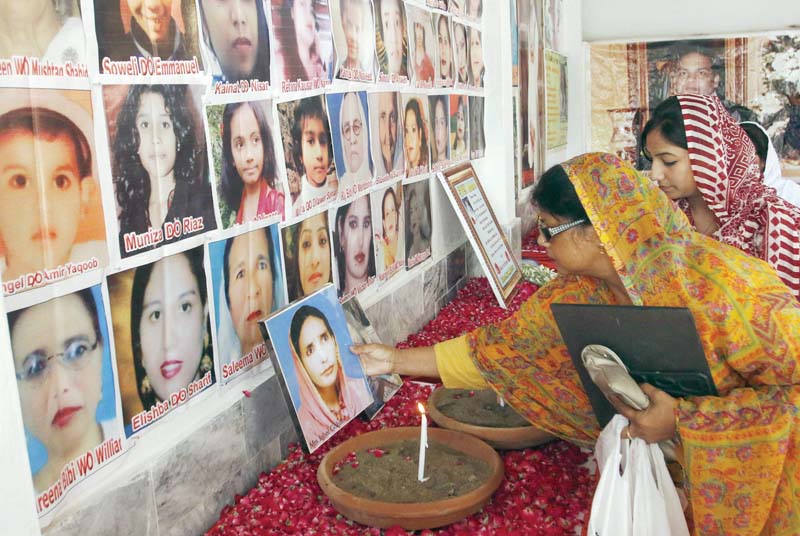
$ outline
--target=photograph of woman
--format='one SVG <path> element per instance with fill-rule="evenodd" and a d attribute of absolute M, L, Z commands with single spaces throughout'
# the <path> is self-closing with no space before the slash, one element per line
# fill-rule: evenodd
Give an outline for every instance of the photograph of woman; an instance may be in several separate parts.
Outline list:
<path fill-rule="evenodd" d="M 333 0 L 331 15 L 334 21 L 334 40 L 339 66 L 337 72 L 337 78 L 367 82 L 374 81 L 375 45 L 375 38 L 372 2 L 368 0 Z"/>
<path fill-rule="evenodd" d="M 383 82 L 404 83 L 408 81 L 407 63 L 408 59 L 408 41 L 405 9 L 403 0 L 374 0 L 376 20 L 375 24 L 376 30 L 376 53 L 380 72 L 378 81 Z"/>
<path fill-rule="evenodd" d="M 482 38 L 480 31 L 474 28 L 470 28 L 468 34 L 469 38 L 470 84 L 473 87 L 479 88 L 484 87 L 484 81 L 485 67 L 483 59 Z"/>
<path fill-rule="evenodd" d="M 450 160 L 449 127 L 448 96 L 444 95 L 433 95 L 428 97 L 430 108 L 430 122 L 433 126 L 433 143 L 431 143 L 431 159 L 433 168 L 440 168 Z"/>
<path fill-rule="evenodd" d="M 467 95 L 450 95 L 450 122 L 451 156 L 453 161 L 457 161 L 469 158 L 468 135 L 468 116 Z"/>
<path fill-rule="evenodd" d="M 331 249 L 327 213 L 323 212 L 309 217 L 302 221 L 282 229 L 284 265 L 285 266 L 289 300 L 291 302 L 311 294 L 325 285 L 331 283 Z"/>
<path fill-rule="evenodd" d="M 484 104 L 484 97 L 477 97 L 469 96 L 469 124 L 470 146 L 470 159 L 483 158 L 485 151 L 484 114 L 483 112 Z"/>
<path fill-rule="evenodd" d="M 270 82 L 270 55 L 269 38 L 264 3 L 259 0 L 200 0 L 198 3 L 204 38 L 204 44 L 212 63 L 207 69 L 213 76 L 215 82 L 232 82 L 255 80 Z"/>
<path fill-rule="evenodd" d="M 11 285 L 5 293 L 17 292 L 32 287 L 21 277 L 43 270 L 56 268 L 69 262 L 78 263 L 96 260 L 98 269 L 104 267 L 108 261 L 102 203 L 94 162 L 92 110 L 89 92 L 47 89 L 1 89 L 0 94 L 0 177 L 0 267 L 4 281 Z"/>
<path fill-rule="evenodd" d="M 465 15 L 471 20 L 479 22 L 482 15 L 482 0 L 461 0 L 466 2 L 466 11 Z"/>
<path fill-rule="evenodd" d="M 437 30 L 438 56 L 439 60 L 437 66 L 437 74 L 436 78 L 438 87 L 448 87 L 453 85 L 454 75 L 453 51 L 450 26 L 450 20 L 449 16 L 442 14 L 432 14 Z"/>
<path fill-rule="evenodd" d="M 432 88 L 435 75 L 434 62 L 436 58 L 435 49 L 435 39 L 432 27 L 431 14 L 427 11 L 410 5 L 406 7 L 414 45 L 412 55 L 415 87 Z"/>
<path fill-rule="evenodd" d="M 224 228 L 277 215 L 283 220 L 285 212 L 285 197 L 282 184 L 277 175 L 274 140 L 272 133 L 269 101 L 247 101 L 217 106 L 208 106 L 207 111 L 212 139 L 212 149 L 218 181 L 217 187 L 220 200 L 220 210 Z M 217 130 L 213 125 L 220 125 Z"/>
<path fill-rule="evenodd" d="M 404 192 L 407 198 L 405 219 L 406 225 L 405 234 L 406 244 L 406 267 L 410 269 L 429 257 L 431 253 L 431 239 L 432 235 L 430 205 L 430 185 L 428 180 L 424 179 L 413 183 L 404 185 Z"/>
<path fill-rule="evenodd" d="M 404 143 L 407 175 L 410 177 L 429 171 L 429 143 L 427 115 L 427 99 L 420 96 L 404 96 L 405 103 L 404 110 Z"/>
<path fill-rule="evenodd" d="M 373 169 L 370 151 L 370 142 L 368 121 L 367 98 L 366 91 L 327 94 L 327 102 L 334 133 L 333 144 L 336 167 L 339 176 L 338 197 L 340 201 L 347 201 L 371 185 L 373 174 Z"/>
<path fill-rule="evenodd" d="M 308 450 L 312 452 L 337 431 L 360 413 L 374 401 L 359 361 L 348 349 L 352 343 L 344 315 L 331 286 L 325 291 L 317 294 L 267 320 L 268 331 L 275 347 L 279 367 L 287 389 L 288 400 L 296 415 Z"/>
<path fill-rule="evenodd" d="M 230 380 L 232 375 L 225 373 L 225 366 L 249 355 L 259 362 L 266 357 L 266 350 L 258 322 L 284 305 L 284 292 L 283 275 L 278 246 L 278 225 L 273 225 L 209 244 L 209 253 L 211 265 L 218 353 L 217 359 L 221 368 L 223 382 Z"/>
<path fill-rule="evenodd" d="M 334 230 L 333 238 L 337 271 L 337 287 L 340 299 L 344 302 L 366 289 L 373 281 L 376 273 L 371 204 L 369 195 L 365 194 L 348 204 L 338 207 L 335 213 L 331 210 L 332 225 Z"/>
<path fill-rule="evenodd" d="M 457 73 L 456 82 L 456 87 L 466 87 L 469 83 L 469 70 L 470 66 L 468 56 L 468 32 L 466 27 L 462 24 L 457 22 L 453 22 L 453 36 L 455 52 L 455 68 Z"/>
<path fill-rule="evenodd" d="M 374 182 L 379 183 L 394 177 L 401 176 L 404 170 L 403 129 L 397 125 L 400 117 L 399 108 L 399 92 L 383 92 L 368 94 L 370 115 L 373 159 L 376 169 Z"/>
<path fill-rule="evenodd" d="M 64 2 L 56 0 L 33 0 L 26 2 L 4 2 L 0 8 L 0 58 L 11 58 L 15 56 L 24 56 L 34 58 L 60 65 L 70 62 L 74 64 L 85 64 L 86 58 L 84 31 L 78 2 Z"/>
<path fill-rule="evenodd" d="M 150 249 L 164 243 L 216 229 L 211 188 L 208 178 L 208 170 L 204 131 L 200 123 L 199 98 L 205 88 L 198 86 L 174 85 L 103 86 L 111 149 L 112 171 L 118 212 L 120 253 L 123 258 Z M 187 219 L 193 223 L 191 228 L 183 228 L 180 236 L 173 239 L 163 236 L 161 242 L 150 239 L 151 231 L 161 232 L 164 223 Z"/>
<path fill-rule="evenodd" d="M 403 193 L 402 184 L 398 183 L 385 189 L 372 192 L 371 197 L 373 209 L 373 221 L 380 221 L 381 225 L 375 228 L 374 237 L 377 244 L 377 260 L 379 277 L 382 281 L 388 279 L 404 265 L 404 256 L 403 205 L 402 201 Z"/>
<path fill-rule="evenodd" d="M 335 199 L 338 189 L 337 170 L 334 161 L 327 110 L 323 96 L 317 95 L 294 101 L 277 104 L 281 124 L 287 173 L 293 199 L 291 217 L 302 216 L 305 212 Z M 292 184 L 296 185 L 296 191 L 292 190 Z"/>
<path fill-rule="evenodd" d="M 333 69 L 333 43 L 328 0 L 271 0 L 272 18 L 275 35 L 273 58 L 276 73 L 280 73 L 283 81 L 289 83 L 330 80 Z M 285 86 L 287 91 L 302 89 L 297 87 Z"/>
<path fill-rule="evenodd" d="M 59 480 L 61 471 L 68 463 L 118 434 L 115 388 L 101 290 L 99 285 L 8 313 L 8 322 L 15 370 L 34 486 L 37 493 L 42 493 Z"/>

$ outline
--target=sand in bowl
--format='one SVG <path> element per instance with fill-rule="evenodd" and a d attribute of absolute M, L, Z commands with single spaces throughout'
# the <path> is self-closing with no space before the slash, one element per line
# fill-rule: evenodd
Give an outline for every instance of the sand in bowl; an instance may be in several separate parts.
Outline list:
<path fill-rule="evenodd" d="M 494 391 L 490 390 L 478 390 L 474 391 L 457 389 L 443 389 L 437 401 L 436 408 L 444 415 L 460 422 L 477 426 L 497 428 L 510 428 L 531 426 L 529 422 L 521 416 L 507 404 L 501 406 Z"/>
<path fill-rule="evenodd" d="M 426 456 L 425 482 L 418 482 L 418 471 L 419 439 L 410 439 L 387 444 L 382 448 L 372 448 L 351 453 L 336 464 L 333 470 L 333 480 L 337 486 L 354 495 L 368 499 L 394 503 L 409 503 L 430 502 L 464 495 L 484 484 L 490 476 L 490 467 L 485 461 L 473 458 L 436 441 L 429 440 Z"/>

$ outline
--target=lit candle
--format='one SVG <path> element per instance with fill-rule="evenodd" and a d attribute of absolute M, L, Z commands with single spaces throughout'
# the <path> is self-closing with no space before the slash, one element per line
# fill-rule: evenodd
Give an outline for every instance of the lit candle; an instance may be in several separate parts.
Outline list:
<path fill-rule="evenodd" d="M 505 402 L 503 397 L 498 395 L 497 399 L 498 403 L 501 408 L 505 407 Z"/>
<path fill-rule="evenodd" d="M 427 419 L 425 409 L 422 404 L 418 401 L 418 408 L 421 414 L 421 422 L 420 443 L 418 465 L 418 481 L 423 482 L 428 478 L 424 478 L 425 466 L 425 459 L 426 449 L 428 445 L 427 442 Z"/>

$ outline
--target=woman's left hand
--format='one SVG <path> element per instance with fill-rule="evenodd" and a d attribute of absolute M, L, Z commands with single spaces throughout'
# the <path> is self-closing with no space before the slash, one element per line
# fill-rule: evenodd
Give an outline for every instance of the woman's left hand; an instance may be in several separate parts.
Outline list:
<path fill-rule="evenodd" d="M 642 438 L 649 444 L 673 438 L 676 433 L 675 410 L 679 401 L 667 393 L 646 383 L 640 385 L 642 390 L 650 399 L 649 407 L 640 411 L 630 407 L 619 398 L 615 396 L 609 400 L 618 412 L 629 420 L 629 426 L 623 432 L 623 438 Z"/>

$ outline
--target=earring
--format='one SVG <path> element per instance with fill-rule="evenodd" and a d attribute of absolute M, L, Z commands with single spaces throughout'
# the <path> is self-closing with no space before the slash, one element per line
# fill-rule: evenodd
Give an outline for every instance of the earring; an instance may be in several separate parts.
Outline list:
<path fill-rule="evenodd" d="M 211 370 L 213 366 L 213 362 L 210 356 L 206 352 L 201 359 L 200 363 L 199 370 L 202 376 Z"/>
<path fill-rule="evenodd" d="M 603 255 L 607 255 L 607 253 L 605 247 L 601 242 L 599 245 L 600 253 Z"/>
<path fill-rule="evenodd" d="M 148 396 L 152 394 L 153 390 L 148 376 L 146 374 L 142 380 L 139 387 L 140 394 L 143 396 Z"/>

